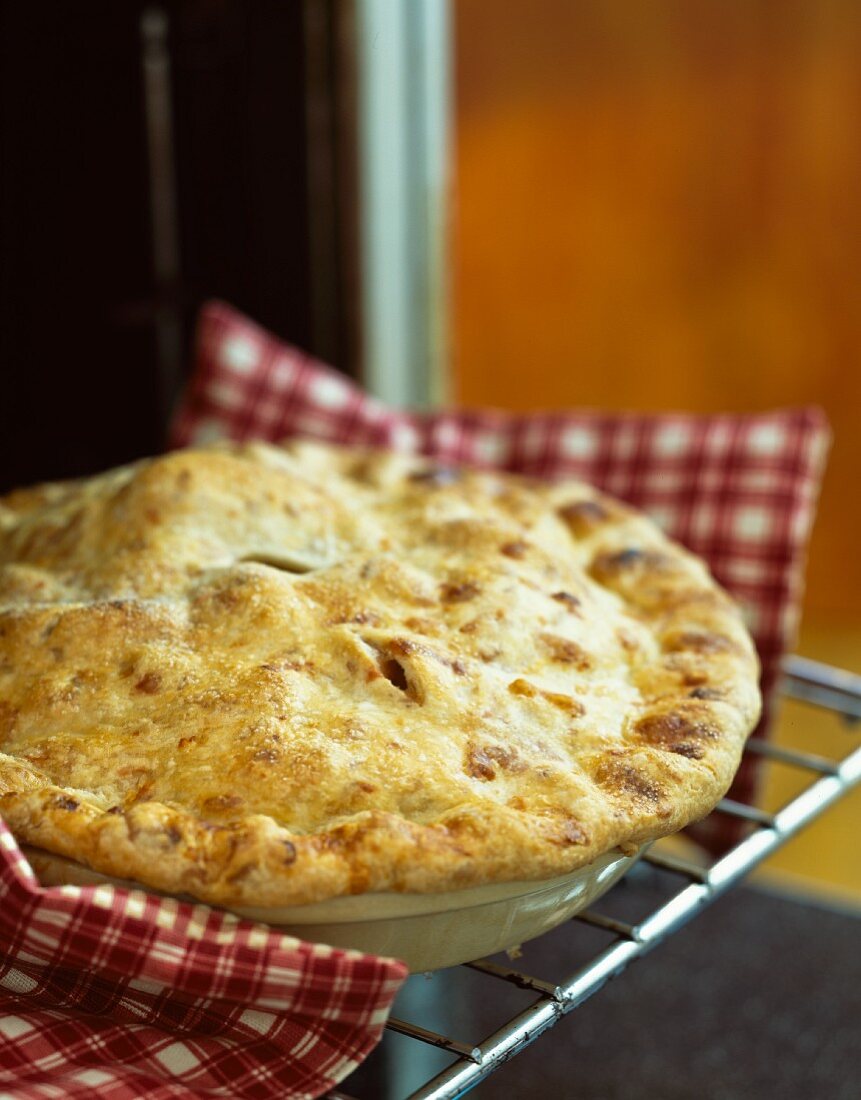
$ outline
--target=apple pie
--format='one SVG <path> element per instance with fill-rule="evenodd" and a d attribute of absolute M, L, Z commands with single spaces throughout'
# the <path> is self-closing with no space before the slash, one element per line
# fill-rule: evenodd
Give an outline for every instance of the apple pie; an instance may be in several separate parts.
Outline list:
<path fill-rule="evenodd" d="M 627 851 L 706 815 L 727 789 L 760 709 L 757 658 L 738 610 L 698 559 L 667 539 L 647 517 L 576 481 L 550 484 L 506 474 L 460 469 L 417 457 L 293 441 L 284 445 L 224 445 L 181 451 L 82 480 L 21 490 L 0 499 L 0 814 L 20 842 L 113 876 L 225 906 L 291 906 L 362 892 L 434 892 L 567 874 L 615 847 Z"/>

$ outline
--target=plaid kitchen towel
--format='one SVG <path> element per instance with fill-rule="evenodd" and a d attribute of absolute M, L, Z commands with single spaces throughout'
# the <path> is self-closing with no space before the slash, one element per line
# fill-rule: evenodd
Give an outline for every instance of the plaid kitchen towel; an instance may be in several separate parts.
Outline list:
<path fill-rule="evenodd" d="M 200 905 L 112 887 L 40 887 L 7 829 L 0 822 L 0 1100 L 57 1097 L 137 1098 L 316 1098 L 346 1076 L 373 1049 L 406 969 L 400 963 L 305 943 Z M 337 373 L 277 340 L 228 307 L 214 302 L 200 313 L 196 369 L 174 422 L 174 445 L 220 438 L 275 440 L 291 435 L 373 445 L 544 477 L 579 476 L 647 511 L 672 535 L 708 561 L 715 574 L 745 608 L 762 660 L 766 705 L 796 625 L 806 546 L 828 443 L 828 427 L 817 409 L 786 410 L 751 416 L 648 416 L 572 410 L 520 417 L 496 411 L 441 411 L 423 415 L 387 408 Z M 698 838 L 716 851 L 737 840 L 739 823 L 716 813 L 699 826 Z M 750 800 L 756 774 L 748 757 L 731 794 Z"/>
<path fill-rule="evenodd" d="M 9 831 L 0 823 L 0 1098 L 87 1097 L 101 1100 L 230 1098 L 316 1098 L 350 1073 L 375 1045 L 406 968 L 394 961 L 304 943 L 207 907 L 114 887 L 40 887 Z M 222 303 L 211 303 L 200 315 L 195 373 L 173 424 L 174 446 L 223 437 L 276 439 L 292 435 L 391 448 L 542 477 L 581 477 L 651 513 L 671 535 L 708 560 L 716 576 L 743 604 L 761 655 L 767 702 L 797 622 L 804 558 L 828 441 L 828 427 L 818 410 L 802 409 L 747 416 L 642 415 L 572 411 L 520 416 L 491 411 L 414 414 L 386 408 L 340 375 L 279 341 Z M 737 840 L 739 822 L 714 814 L 699 827 L 698 839 L 717 850 Z M 750 799 L 756 775 L 748 757 L 733 787 L 734 798 Z"/>
<path fill-rule="evenodd" d="M 318 1097 L 349 1074 L 378 1042 L 393 999 L 407 972 L 402 963 L 306 943 L 211 908 L 110 886 L 42 888 L 7 829 L 0 820 L 0 1097 L 18 1100 L 76 1097 L 104 1100 L 196 1100 L 219 1097 L 240 1100 L 279 1100 Z"/>
<path fill-rule="evenodd" d="M 766 736 L 782 656 L 794 642 L 802 592 L 805 556 L 830 437 L 824 415 L 815 407 L 747 415 L 637 414 L 571 410 L 542 414 L 515 415 L 496 411 L 442 411 L 419 414 L 387 408 L 338 373 L 279 340 L 224 303 L 212 302 L 203 308 L 199 321 L 194 372 L 173 423 L 171 442 L 176 446 L 222 438 L 279 440 L 289 435 L 384 447 L 540 477 L 583 479 L 647 512 L 672 536 L 708 562 L 716 578 L 741 603 L 760 655 L 765 709 L 755 736 Z M 738 841 L 745 823 L 717 813 L 695 828 L 696 839 L 715 852 Z M 750 802 L 756 790 L 757 759 L 746 755 L 730 793 L 733 798 Z"/>

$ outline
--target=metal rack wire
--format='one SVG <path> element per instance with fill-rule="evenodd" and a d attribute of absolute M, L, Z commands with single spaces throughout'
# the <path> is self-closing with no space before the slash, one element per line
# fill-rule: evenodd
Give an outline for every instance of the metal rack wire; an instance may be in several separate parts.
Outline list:
<path fill-rule="evenodd" d="M 580 968 L 554 983 L 484 959 L 464 965 L 496 980 L 538 993 L 538 998 L 478 1044 L 463 1041 L 403 1019 L 390 1018 L 387 1029 L 454 1055 L 452 1063 L 412 1094 L 406 1100 L 457 1100 L 500 1068 L 637 959 L 645 955 L 708 906 L 861 781 L 861 745 L 838 760 L 758 741 L 749 743 L 746 752 L 796 768 L 811 777 L 801 792 L 775 813 L 724 799 L 715 810 L 750 822 L 751 832 L 724 856 L 703 865 L 656 844 L 642 858 L 648 864 L 668 874 L 675 885 L 667 899 L 635 925 L 618 919 L 599 910 L 590 909 L 575 917 L 573 923 L 597 928 L 612 936 L 612 941 Z M 783 695 L 824 709 L 850 724 L 861 721 L 861 676 L 805 659 L 791 656 L 784 662 Z M 330 1093 L 330 1100 L 353 1100 L 346 1092 Z"/>

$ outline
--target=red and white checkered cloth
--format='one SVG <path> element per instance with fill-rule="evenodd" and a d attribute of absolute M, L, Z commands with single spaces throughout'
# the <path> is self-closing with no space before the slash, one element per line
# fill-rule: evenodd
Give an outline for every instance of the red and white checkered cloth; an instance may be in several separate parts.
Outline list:
<path fill-rule="evenodd" d="M 306 944 L 208 908 L 109 887 L 40 888 L 11 836 L 0 822 L 0 1100 L 82 1096 L 115 1099 L 316 1097 L 347 1075 L 374 1045 L 405 970 L 399 963 Z M 766 694 L 777 679 L 779 659 L 795 632 L 804 557 L 828 441 L 827 425 L 818 410 L 785 411 L 752 416 L 650 416 L 572 412 L 520 417 L 497 412 L 448 412 L 419 415 L 387 409 L 340 375 L 280 342 L 225 305 L 213 302 L 201 312 L 195 373 L 175 421 L 172 442 L 177 445 L 221 437 L 278 439 L 290 435 L 375 445 L 539 476 L 583 478 L 651 513 L 674 536 L 709 561 L 717 578 L 743 602 L 760 651 Z M 736 838 L 736 822 L 714 816 L 701 825 L 700 839 L 718 849 Z M 745 766 L 736 781 L 734 797 L 751 797 L 755 774 Z"/>
<path fill-rule="evenodd" d="M 649 513 L 672 536 L 708 562 L 716 578 L 742 605 L 760 654 L 765 710 L 755 736 L 765 736 L 782 656 L 794 642 L 802 593 L 805 556 L 830 437 L 825 417 L 816 407 L 748 415 L 634 414 L 571 410 L 544 414 L 514 415 L 496 411 L 450 411 L 416 414 L 387 408 L 338 373 L 279 340 L 224 303 L 212 302 L 204 307 L 199 318 L 195 372 L 174 421 L 171 442 L 175 447 L 219 438 L 276 440 L 296 435 L 343 443 L 367 444 L 547 478 L 581 478 Z M 716 813 L 694 831 L 697 840 L 718 852 L 738 840 L 744 822 Z M 731 797 L 750 802 L 756 790 L 756 760 L 747 756 L 732 788 Z"/>
<path fill-rule="evenodd" d="M 0 821 L 0 1097 L 21 1100 L 75 1097 L 109 1100 L 195 1100 L 218 1097 L 240 1100 L 279 1100 L 317 1097 L 347 1076 L 374 1047 L 407 968 L 397 962 L 305 943 L 213 909 L 112 886 L 40 888 L 7 828 Z"/>

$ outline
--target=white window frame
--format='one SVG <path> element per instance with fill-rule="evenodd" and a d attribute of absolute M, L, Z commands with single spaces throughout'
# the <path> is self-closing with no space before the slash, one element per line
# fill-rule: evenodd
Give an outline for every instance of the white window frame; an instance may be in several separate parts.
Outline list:
<path fill-rule="evenodd" d="M 364 385 L 376 396 L 398 407 L 427 408 L 443 403 L 448 393 L 447 266 L 446 247 L 451 118 L 451 17 L 449 0 L 357 0 L 356 21 L 359 188 L 359 237 L 362 296 L 362 356 Z"/>

